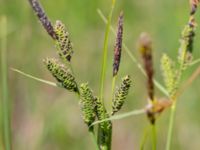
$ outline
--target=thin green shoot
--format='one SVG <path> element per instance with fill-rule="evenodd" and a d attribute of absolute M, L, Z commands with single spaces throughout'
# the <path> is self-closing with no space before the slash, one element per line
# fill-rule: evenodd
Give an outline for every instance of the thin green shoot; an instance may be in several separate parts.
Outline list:
<path fill-rule="evenodd" d="M 199 63 L 200 63 L 200 59 L 197 59 L 193 61 L 189 64 L 189 66 L 193 66 Z"/>
<path fill-rule="evenodd" d="M 1 85 L 2 93 L 2 105 L 3 123 L 3 134 L 5 150 L 11 150 L 11 132 L 10 115 L 10 105 L 8 93 L 8 72 L 7 55 L 7 20 L 6 16 L 2 16 L 1 19 L 0 38 L 1 36 L 1 73 L 2 87 Z"/>
<path fill-rule="evenodd" d="M 142 138 L 142 140 L 140 144 L 140 150 L 144 150 L 144 147 L 148 137 L 149 131 L 149 126 L 147 127 L 143 130 L 144 132 Z"/>
<path fill-rule="evenodd" d="M 105 77 L 106 73 L 107 59 L 108 48 L 108 44 L 110 29 L 111 21 L 113 12 L 115 5 L 115 0 L 113 0 L 112 3 L 110 14 L 109 13 L 108 20 L 106 26 L 106 28 L 104 40 L 103 52 L 102 65 L 101 77 L 100 90 L 100 99 L 103 103 L 103 99 L 104 85 Z"/>
<path fill-rule="evenodd" d="M 128 112 L 123 114 L 112 116 L 108 118 L 103 120 L 97 121 L 91 124 L 91 126 L 95 126 L 93 125 L 99 124 L 103 122 L 115 120 L 118 120 L 133 116 L 142 115 L 142 114 L 146 114 L 146 110 L 144 109 L 139 109 L 141 110 L 136 110 Z"/>
<path fill-rule="evenodd" d="M 156 150 L 157 148 L 157 137 L 156 128 L 156 124 L 152 124 L 151 127 L 152 125 L 152 150 Z"/>
<path fill-rule="evenodd" d="M 33 79 L 42 83 L 48 84 L 48 85 L 56 87 L 62 87 L 60 86 L 56 83 L 46 80 L 33 76 L 29 74 L 23 72 L 17 69 L 11 68 L 11 70 L 20 74 L 26 77 Z"/>

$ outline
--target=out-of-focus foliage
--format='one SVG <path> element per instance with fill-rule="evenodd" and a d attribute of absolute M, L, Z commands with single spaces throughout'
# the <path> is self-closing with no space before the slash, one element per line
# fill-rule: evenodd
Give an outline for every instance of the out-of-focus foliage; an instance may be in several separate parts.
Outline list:
<path fill-rule="evenodd" d="M 18 150 L 63 150 L 67 149 L 74 150 L 93 150 L 94 146 L 81 117 L 77 98 L 70 93 L 62 89 L 49 86 L 24 77 L 9 70 L 9 92 L 12 103 L 12 129 L 13 149 Z M 180 34 L 188 20 L 189 12 L 188 0 L 164 0 L 160 1 L 156 0 L 141 1 L 135 0 L 117 0 L 117 6 L 114 12 L 112 23 L 116 28 L 117 21 L 117 17 L 122 9 L 124 12 L 124 41 L 136 56 L 140 57 L 136 48 L 137 39 L 140 33 L 144 31 L 149 32 L 153 39 L 153 49 L 156 78 L 163 83 L 160 71 L 160 57 L 163 52 L 167 53 L 171 58 L 176 59 L 178 51 Z M 106 15 L 109 12 L 111 1 L 105 0 L 47 0 L 40 0 L 46 12 L 53 23 L 57 20 L 61 20 L 66 26 L 68 32 L 73 43 L 74 51 L 72 63 L 80 82 L 88 81 L 94 91 L 99 91 L 101 60 L 105 25 L 96 12 L 96 8 L 100 8 Z M 13 67 L 42 78 L 55 81 L 43 65 L 42 59 L 48 56 L 56 57 L 56 49 L 54 46 L 54 42 L 43 29 L 33 12 L 27 0 L 0 0 L 0 14 L 5 14 L 8 18 L 8 45 L 9 67 Z M 198 78 L 179 99 L 177 115 L 175 122 L 174 134 L 176 135 L 173 141 L 173 148 L 177 150 L 199 150 L 200 129 L 199 108 L 200 104 L 199 97 L 200 99 L 199 89 L 200 79 Z M 147 118 L 141 117 L 132 117 L 114 122 L 113 133 L 113 150 L 119 150 L 123 149 L 127 150 L 138 149 L 143 130 L 148 124 Z M 134 87 L 127 98 L 127 102 L 123 108 L 124 112 L 143 107 L 146 102 L 145 78 L 128 56 L 123 50 L 119 76 L 130 74 L 134 83 Z M 169 111 L 163 113 L 158 122 L 158 149 L 163 149 L 166 142 L 166 137 Z M 111 35 L 109 43 L 109 54 L 106 90 L 110 91 L 111 87 L 113 51 L 115 41 L 115 37 Z M 194 43 L 194 59 L 200 57 L 200 42 L 200 29 L 198 26 L 196 36 Z M 185 73 L 183 80 L 188 78 L 194 70 L 196 66 L 194 66 Z M 198 24 L 200 24 L 200 13 L 198 10 L 196 18 Z M 110 94 L 108 91 L 105 99 L 110 103 Z M 163 96 L 157 89 L 156 95 Z M 120 84 L 120 77 L 116 82 Z M 147 142 L 147 150 L 150 143 Z M 93 93 L 97 95 L 100 93 Z"/>

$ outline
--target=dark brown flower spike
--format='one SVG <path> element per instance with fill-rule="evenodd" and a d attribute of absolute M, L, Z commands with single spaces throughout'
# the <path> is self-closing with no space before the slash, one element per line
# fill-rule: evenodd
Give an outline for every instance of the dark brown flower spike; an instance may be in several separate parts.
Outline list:
<path fill-rule="evenodd" d="M 122 47 L 123 31 L 123 12 L 121 12 L 118 20 L 118 28 L 117 33 L 116 42 L 114 50 L 114 56 L 113 71 L 113 76 L 116 76 L 118 72 L 120 64 L 121 54 Z"/>
<path fill-rule="evenodd" d="M 190 15 L 194 15 L 196 12 L 198 6 L 200 2 L 200 0 L 192 0 L 188 1 L 190 2 L 190 8 L 191 6 Z"/>
<path fill-rule="evenodd" d="M 45 12 L 38 0 L 29 0 L 30 4 L 35 12 L 38 18 L 42 24 L 45 29 L 48 33 L 54 40 L 57 39 L 56 35 L 53 28 L 52 24 L 45 13 Z"/>
<path fill-rule="evenodd" d="M 143 59 L 144 65 L 144 69 L 145 69 L 148 80 L 147 85 L 148 95 L 150 100 L 153 101 L 154 99 L 154 91 L 153 76 L 154 72 L 153 68 L 152 51 L 152 43 L 150 38 L 148 34 L 147 33 L 143 33 L 140 35 L 139 44 L 139 48 Z"/>

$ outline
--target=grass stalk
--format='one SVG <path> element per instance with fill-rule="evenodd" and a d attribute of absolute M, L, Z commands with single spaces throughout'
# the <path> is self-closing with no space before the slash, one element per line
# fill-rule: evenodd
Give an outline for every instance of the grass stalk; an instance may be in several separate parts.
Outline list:
<path fill-rule="evenodd" d="M 107 63 L 108 44 L 109 36 L 110 32 L 110 28 L 112 16 L 115 5 L 116 0 L 112 0 L 112 3 L 110 12 L 108 17 L 108 21 L 107 21 L 105 34 L 104 39 L 103 53 L 102 64 L 101 78 L 100 89 L 100 101 L 101 99 L 103 106 L 104 104 L 103 97 L 104 89 L 104 85 L 106 73 Z M 110 150 L 111 148 L 112 131 L 110 131 L 107 136 L 108 136 L 108 141 L 105 141 L 104 145 L 99 145 L 100 149 L 102 147 L 105 147 L 105 149 Z M 98 128 L 97 138 L 99 139 L 97 139 L 98 143 L 103 143 L 101 142 L 102 136 L 101 138 L 102 133 L 101 133 L 102 131 L 100 125 Z M 110 130 L 112 130 L 111 128 Z"/>
<path fill-rule="evenodd" d="M 174 121 L 176 109 L 176 101 L 175 101 L 171 108 L 170 117 L 169 126 L 167 135 L 167 139 L 166 150 L 170 150 L 172 138 L 173 128 Z"/>
<path fill-rule="evenodd" d="M 92 139 L 94 144 L 95 144 L 95 149 L 98 150 L 99 150 L 99 146 L 98 146 L 96 138 L 93 127 L 91 128 L 93 129 L 89 129 L 89 133 Z"/>
<path fill-rule="evenodd" d="M 141 142 L 140 143 L 140 150 L 144 150 L 144 148 L 148 135 L 148 129 L 150 128 L 145 128 L 143 132 L 144 132 L 142 138 Z"/>
<path fill-rule="evenodd" d="M 10 114 L 10 105 L 8 95 L 8 73 L 7 56 L 7 21 L 6 16 L 2 16 L 1 21 L 1 32 L 0 30 L 1 36 L 1 64 L 2 88 L 1 86 L 2 92 L 2 105 L 3 123 L 3 135 L 5 150 L 10 150 L 11 148 L 11 137 Z"/>
<path fill-rule="evenodd" d="M 58 84 L 57 84 L 53 82 L 42 79 L 31 75 L 23 72 L 17 69 L 11 68 L 11 70 L 20 74 L 26 77 L 33 79 L 42 83 L 48 84 L 48 85 L 56 87 L 59 87 Z"/>
<path fill-rule="evenodd" d="M 157 148 L 157 137 L 156 128 L 156 124 L 152 124 L 152 150 L 156 150 Z"/>
<path fill-rule="evenodd" d="M 115 0 L 112 0 L 112 4 L 110 13 L 108 17 L 108 21 L 107 21 L 105 34 L 104 41 L 103 51 L 102 66 L 101 76 L 100 91 L 100 101 L 101 99 L 103 103 L 103 99 L 104 85 L 105 77 L 106 73 L 107 61 L 108 45 L 109 36 L 110 30 L 111 21 L 114 8 L 115 4 Z"/>

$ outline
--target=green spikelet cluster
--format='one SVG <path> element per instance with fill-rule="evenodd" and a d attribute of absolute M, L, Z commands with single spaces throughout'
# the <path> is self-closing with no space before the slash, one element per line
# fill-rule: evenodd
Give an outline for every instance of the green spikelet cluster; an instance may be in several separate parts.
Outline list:
<path fill-rule="evenodd" d="M 112 115 L 113 115 L 120 110 L 123 105 L 125 100 L 127 96 L 131 85 L 131 81 L 130 76 L 125 76 L 122 80 L 122 82 L 120 86 L 115 93 L 115 94 L 112 104 Z"/>
<path fill-rule="evenodd" d="M 181 37 L 180 43 L 181 43 L 179 50 L 179 54 L 178 58 L 180 63 L 186 64 L 192 61 L 193 44 L 194 39 L 195 35 L 195 26 L 193 22 L 192 23 L 192 19 L 189 23 L 190 24 L 187 24 L 182 32 Z"/>
<path fill-rule="evenodd" d="M 109 118 L 109 116 L 104 106 L 100 100 L 99 98 L 95 97 L 95 112 L 98 119 L 99 120 L 103 120 L 107 118 Z M 101 123 L 100 122 L 100 126 L 102 130 L 106 131 L 110 130 L 111 126 L 112 126 L 110 121 L 106 121 Z"/>
<path fill-rule="evenodd" d="M 166 85 L 167 91 L 168 91 L 170 96 L 173 97 L 176 92 L 177 88 L 176 90 L 177 84 L 177 74 L 175 68 L 171 59 L 165 54 L 164 54 L 161 59 L 161 68 L 163 73 L 165 85 Z"/>
<path fill-rule="evenodd" d="M 47 67 L 47 68 L 56 79 L 61 85 L 63 87 L 70 91 L 78 92 L 77 84 L 75 80 L 75 78 L 71 73 L 69 69 L 66 69 L 66 67 L 64 67 L 64 65 L 57 63 L 59 62 L 55 59 L 46 58 L 44 61 L 44 63 Z"/>
<path fill-rule="evenodd" d="M 54 30 L 57 37 L 56 43 L 56 47 L 60 56 L 63 61 L 67 61 L 70 62 L 73 52 L 73 49 L 72 44 L 69 38 L 69 34 L 66 29 L 64 24 L 60 21 L 56 21 L 56 23 L 54 27 Z"/>
<path fill-rule="evenodd" d="M 95 118 L 95 103 L 93 94 L 91 89 L 89 88 L 88 83 L 85 83 L 80 85 L 80 103 L 83 116 L 83 119 L 85 123 L 89 126 L 94 122 Z"/>

